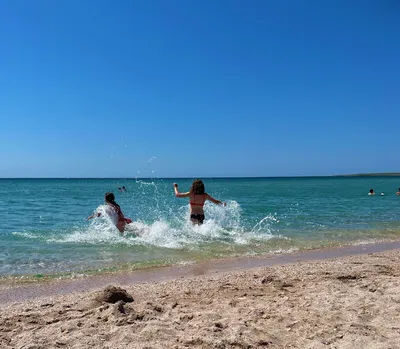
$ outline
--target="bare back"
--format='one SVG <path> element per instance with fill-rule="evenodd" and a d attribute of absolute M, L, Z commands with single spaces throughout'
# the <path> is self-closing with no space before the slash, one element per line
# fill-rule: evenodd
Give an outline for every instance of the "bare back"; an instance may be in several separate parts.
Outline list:
<path fill-rule="evenodd" d="M 189 199 L 190 197 L 190 213 L 193 214 L 204 214 L 204 210 L 203 207 L 208 196 L 205 192 L 205 194 L 190 194 Z"/>

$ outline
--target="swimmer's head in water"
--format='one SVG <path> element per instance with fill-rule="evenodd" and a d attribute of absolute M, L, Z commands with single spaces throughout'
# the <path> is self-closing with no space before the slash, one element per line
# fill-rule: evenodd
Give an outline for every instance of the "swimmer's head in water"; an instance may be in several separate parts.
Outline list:
<path fill-rule="evenodd" d="M 199 179 L 197 179 L 193 181 L 190 191 L 191 194 L 204 194 L 205 192 L 205 188 L 204 183 Z"/>
<path fill-rule="evenodd" d="M 105 201 L 111 203 L 113 203 L 115 201 L 115 197 L 113 193 L 111 192 L 107 192 L 105 195 Z"/>

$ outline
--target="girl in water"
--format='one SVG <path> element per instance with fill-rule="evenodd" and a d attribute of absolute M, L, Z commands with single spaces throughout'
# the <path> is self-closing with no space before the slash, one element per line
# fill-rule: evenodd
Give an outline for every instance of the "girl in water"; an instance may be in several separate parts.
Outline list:
<path fill-rule="evenodd" d="M 175 196 L 181 198 L 186 197 L 190 197 L 190 218 L 193 224 L 202 224 L 205 218 L 203 207 L 207 199 L 215 204 L 226 206 L 226 203 L 215 199 L 205 192 L 205 187 L 203 183 L 199 178 L 193 181 L 190 191 L 185 193 L 180 193 L 178 190 L 178 184 L 175 183 L 173 184 L 174 188 Z"/>
<path fill-rule="evenodd" d="M 125 225 L 130 223 L 133 221 L 129 218 L 125 218 L 122 212 L 120 207 L 115 201 L 115 197 L 113 193 L 109 192 L 105 194 L 105 200 L 106 206 L 105 210 L 107 214 L 111 219 L 121 233 L 123 233 L 125 229 Z M 88 217 L 87 220 L 89 220 L 95 217 L 100 217 L 102 213 L 98 212 Z"/>

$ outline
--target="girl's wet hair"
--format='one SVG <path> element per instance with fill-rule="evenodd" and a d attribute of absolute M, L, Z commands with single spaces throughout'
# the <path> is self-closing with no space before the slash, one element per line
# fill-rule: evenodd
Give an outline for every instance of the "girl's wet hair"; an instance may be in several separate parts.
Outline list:
<path fill-rule="evenodd" d="M 197 179 L 193 181 L 190 191 L 191 194 L 204 194 L 205 192 L 205 188 L 204 183 L 199 179 Z"/>
<path fill-rule="evenodd" d="M 120 207 L 115 201 L 115 197 L 113 193 L 111 192 L 107 192 L 105 195 L 105 201 L 113 205 L 118 211 L 119 212 L 121 211 Z"/>
<path fill-rule="evenodd" d="M 115 203 L 115 197 L 113 193 L 111 192 L 107 192 L 105 195 L 105 201 L 111 203 Z"/>

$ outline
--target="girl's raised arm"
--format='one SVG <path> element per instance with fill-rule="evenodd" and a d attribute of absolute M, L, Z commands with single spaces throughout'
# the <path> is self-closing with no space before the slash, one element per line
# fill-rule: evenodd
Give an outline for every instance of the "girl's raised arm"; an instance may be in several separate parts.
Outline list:
<path fill-rule="evenodd" d="M 174 188 L 175 196 L 178 197 L 182 198 L 183 197 L 188 197 L 190 194 L 190 192 L 182 193 L 181 194 L 178 190 L 178 184 L 175 183 L 173 184 Z"/>

